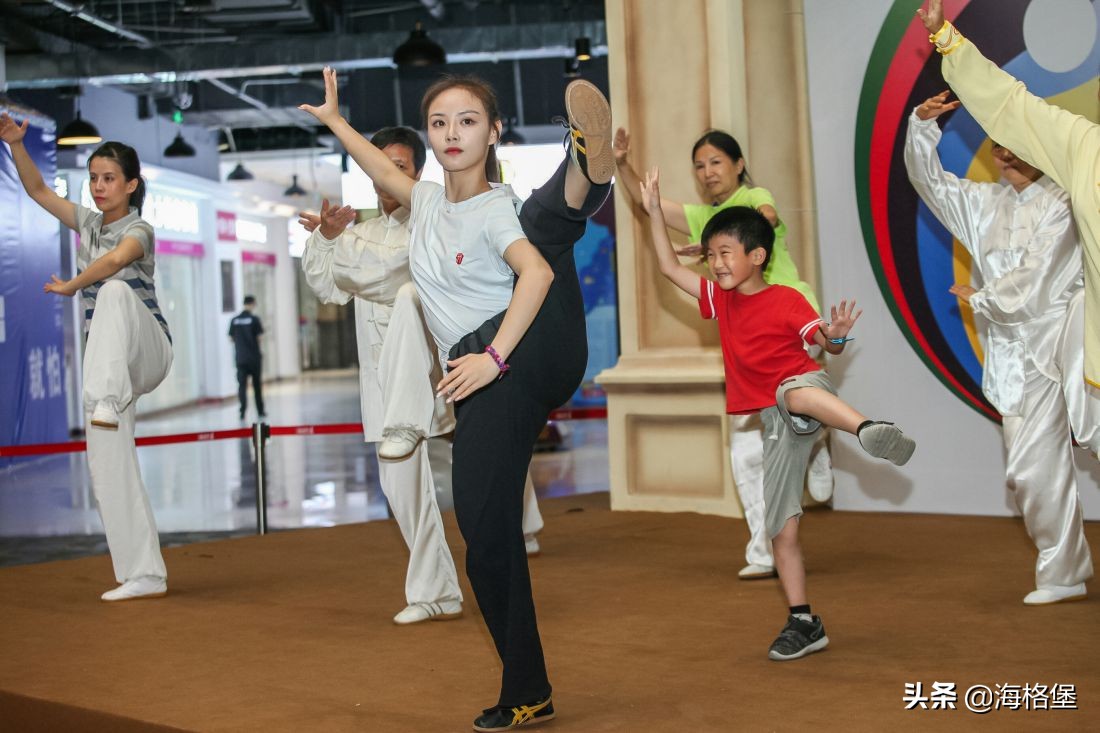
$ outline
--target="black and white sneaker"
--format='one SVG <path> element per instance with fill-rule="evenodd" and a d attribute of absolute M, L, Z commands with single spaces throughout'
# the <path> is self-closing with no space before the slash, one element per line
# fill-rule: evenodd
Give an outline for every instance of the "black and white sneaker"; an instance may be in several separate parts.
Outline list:
<path fill-rule="evenodd" d="M 790 615 L 786 625 L 771 646 L 768 655 L 769 659 L 776 661 L 786 661 L 800 658 L 814 652 L 820 651 L 827 646 L 829 641 L 820 618 L 814 615 L 810 621 L 805 621 L 794 615 Z"/>
<path fill-rule="evenodd" d="M 857 437 L 864 450 L 872 456 L 888 460 L 896 465 L 903 465 L 909 461 L 915 449 L 915 441 L 907 436 L 894 424 L 890 422 L 874 421 L 867 421 L 860 426 L 857 432 Z"/>
<path fill-rule="evenodd" d="M 535 702 L 529 705 L 524 705 L 513 707 L 496 707 L 486 710 L 473 722 L 473 730 L 483 733 L 511 730 L 519 727 L 539 724 L 553 719 L 555 715 L 552 699 L 548 697 L 544 700 Z"/>
<path fill-rule="evenodd" d="M 565 103 L 568 119 L 569 135 L 566 139 L 567 147 L 573 160 L 591 183 L 599 185 L 608 183 L 614 174 L 615 166 L 612 144 L 611 111 L 606 98 L 596 86 L 585 80 L 575 80 L 567 86 L 565 93 Z"/>

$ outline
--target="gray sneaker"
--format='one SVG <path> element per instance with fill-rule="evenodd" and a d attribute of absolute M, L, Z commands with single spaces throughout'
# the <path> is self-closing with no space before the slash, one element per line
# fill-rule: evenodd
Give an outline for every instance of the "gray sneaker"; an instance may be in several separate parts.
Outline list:
<path fill-rule="evenodd" d="M 815 615 L 807 622 L 791 614 L 786 625 L 771 646 L 768 655 L 769 659 L 776 661 L 786 661 L 796 659 L 821 650 L 827 646 L 829 641 L 820 618 Z"/>
<path fill-rule="evenodd" d="M 915 441 L 907 436 L 893 423 L 877 421 L 868 421 L 859 428 L 857 434 L 858 440 L 865 451 L 872 456 L 888 460 L 896 465 L 903 465 L 909 461 L 915 449 Z"/>

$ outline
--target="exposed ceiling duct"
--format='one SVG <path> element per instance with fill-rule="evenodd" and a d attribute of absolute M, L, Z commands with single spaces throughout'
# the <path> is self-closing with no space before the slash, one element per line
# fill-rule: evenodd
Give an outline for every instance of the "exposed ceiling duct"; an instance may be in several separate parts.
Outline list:
<path fill-rule="evenodd" d="M 392 51 L 407 38 L 407 30 L 363 35 L 287 36 L 277 43 L 259 42 L 219 45 L 173 46 L 168 48 L 130 49 L 124 52 L 90 49 L 83 53 L 18 55 L 8 58 L 8 88 L 47 88 L 84 82 L 102 85 L 147 84 L 155 82 L 192 81 L 318 71 L 328 64 L 339 70 L 392 67 Z M 438 28 L 431 35 L 446 49 L 449 64 L 566 57 L 573 56 L 575 39 L 583 36 L 591 39 L 593 56 L 607 56 L 606 29 L 604 21 L 588 21 L 478 27 Z"/>

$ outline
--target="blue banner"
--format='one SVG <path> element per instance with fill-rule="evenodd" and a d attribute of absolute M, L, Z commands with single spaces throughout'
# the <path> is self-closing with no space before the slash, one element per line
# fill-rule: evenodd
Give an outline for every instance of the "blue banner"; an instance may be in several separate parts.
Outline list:
<path fill-rule="evenodd" d="M 61 265 L 60 226 L 57 220 L 31 200 L 20 182 L 9 146 L 0 142 L 0 325 L 0 444 L 17 445 L 62 441 L 68 439 L 64 372 L 63 311 L 68 301 L 62 297 L 44 292 L 43 287 L 52 274 L 59 274 Z M 47 184 L 52 187 L 56 172 L 55 126 L 52 121 L 28 110 L 0 102 L 0 111 L 6 112 L 19 122 L 29 118 L 31 123 L 23 143 Z"/>

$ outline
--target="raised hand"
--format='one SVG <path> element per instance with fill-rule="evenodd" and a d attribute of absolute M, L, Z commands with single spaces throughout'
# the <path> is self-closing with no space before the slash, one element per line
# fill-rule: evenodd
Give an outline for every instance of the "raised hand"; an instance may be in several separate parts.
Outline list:
<path fill-rule="evenodd" d="M 958 99 L 950 102 L 946 101 L 951 93 L 949 89 L 927 99 L 920 105 L 916 108 L 915 112 L 918 118 L 922 120 L 927 120 L 936 118 L 945 113 L 958 108 L 962 104 Z"/>
<path fill-rule="evenodd" d="M 299 215 L 298 223 L 308 232 L 312 233 L 321 223 L 321 219 L 319 215 L 308 212 L 302 211 Z"/>
<path fill-rule="evenodd" d="M 644 180 L 640 182 L 642 199 L 642 205 L 651 216 L 661 214 L 661 198 L 659 188 L 659 169 L 655 167 L 646 173 Z"/>
<path fill-rule="evenodd" d="M 325 90 L 325 96 L 324 103 L 318 107 L 306 104 L 299 105 L 299 109 L 311 114 L 324 124 L 328 125 L 340 118 L 336 76 L 336 72 L 330 67 L 326 66 L 323 71 Z"/>
<path fill-rule="evenodd" d="M 933 34 L 940 30 L 944 23 L 943 4 L 942 0 L 929 0 L 928 5 L 928 10 L 919 9 L 915 11 L 929 33 Z"/>
<path fill-rule="evenodd" d="M 323 199 L 320 217 L 320 226 L 321 234 L 328 239 L 333 239 L 345 230 L 356 219 L 356 210 L 349 205 L 342 206 L 338 208 L 330 205 L 327 199 Z"/>
<path fill-rule="evenodd" d="M 838 306 L 832 306 L 830 316 L 832 321 L 823 329 L 828 339 L 836 339 L 846 337 L 862 313 L 862 309 L 855 311 L 856 301 L 842 300 Z"/>
<path fill-rule="evenodd" d="M 613 154 L 617 165 L 625 162 L 629 154 L 629 150 L 630 138 L 629 134 L 625 129 L 620 127 L 616 131 L 613 141 Z"/>
<path fill-rule="evenodd" d="M 13 144 L 22 141 L 28 128 L 29 120 L 25 119 L 21 125 L 17 125 L 13 119 L 5 112 L 0 115 L 0 139 L 9 144 Z"/>

